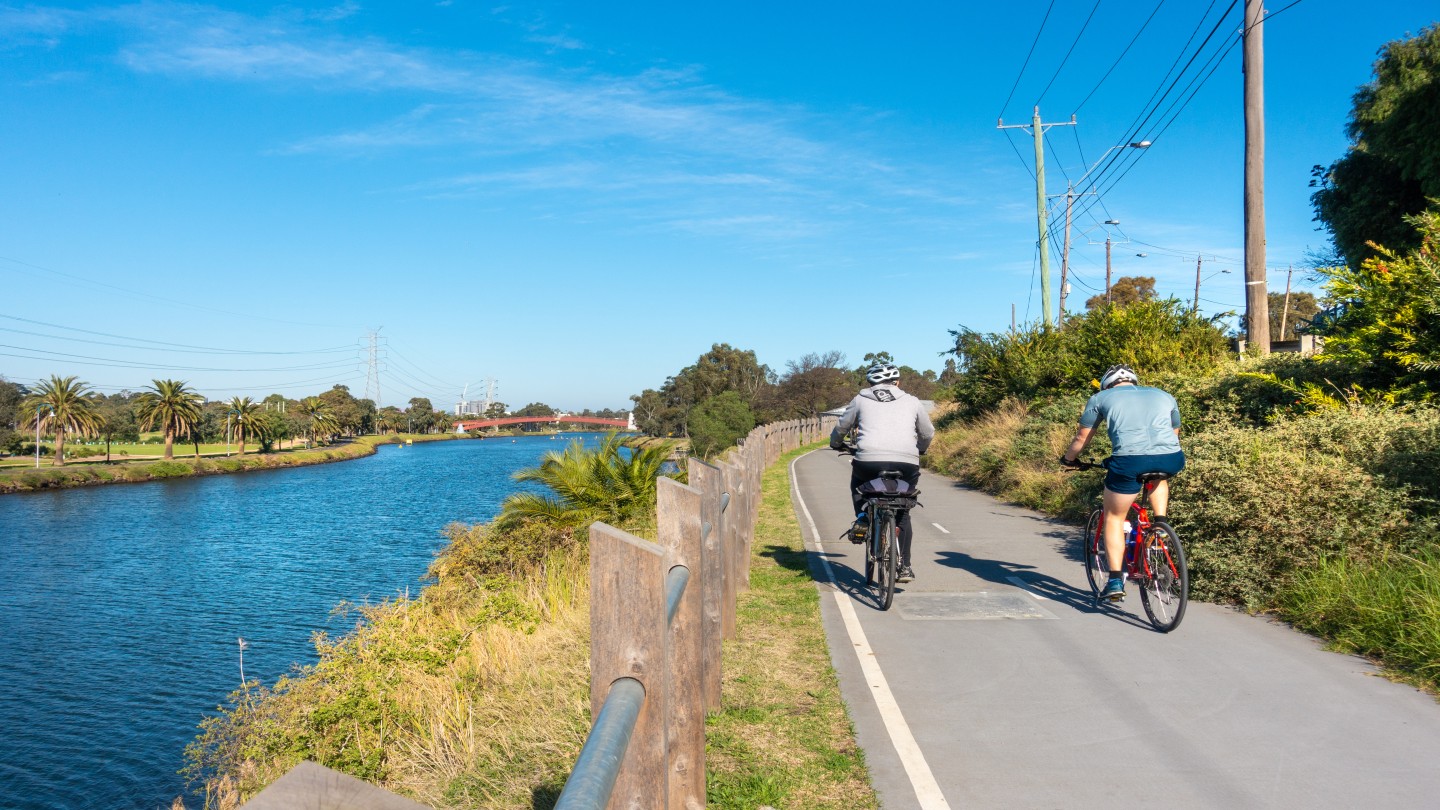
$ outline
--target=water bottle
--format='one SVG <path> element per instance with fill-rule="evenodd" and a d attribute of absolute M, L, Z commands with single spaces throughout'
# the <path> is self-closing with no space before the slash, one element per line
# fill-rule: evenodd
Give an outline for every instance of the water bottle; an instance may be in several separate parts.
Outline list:
<path fill-rule="evenodd" d="M 1129 520 L 1125 520 L 1123 524 L 1123 530 L 1125 541 L 1125 549 L 1124 558 L 1127 567 L 1133 561 L 1134 549 L 1136 542 L 1136 529 Z"/>

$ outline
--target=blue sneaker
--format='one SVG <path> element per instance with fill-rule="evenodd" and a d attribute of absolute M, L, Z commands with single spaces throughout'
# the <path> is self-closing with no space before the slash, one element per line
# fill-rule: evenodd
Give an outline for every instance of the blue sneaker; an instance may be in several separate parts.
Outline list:
<path fill-rule="evenodd" d="M 1124 600 L 1125 596 L 1125 583 L 1123 578 L 1110 578 L 1107 583 L 1100 596 L 1100 599 L 1113 602 L 1120 602 Z"/>

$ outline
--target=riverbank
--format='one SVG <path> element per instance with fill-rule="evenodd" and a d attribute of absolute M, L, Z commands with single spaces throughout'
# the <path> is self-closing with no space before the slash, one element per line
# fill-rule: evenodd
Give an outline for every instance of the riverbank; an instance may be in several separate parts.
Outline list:
<path fill-rule="evenodd" d="M 363 436 L 312 449 L 225 456 L 203 455 L 198 459 L 191 455 L 177 455 L 173 460 L 118 460 L 107 462 L 90 459 L 70 462 L 60 467 L 49 466 L 0 468 L 0 494 L 122 483 L 137 483 L 157 480 L 313 465 L 353 459 L 373 455 L 377 447 L 386 444 L 407 444 L 460 439 L 497 440 L 544 436 L 554 439 L 567 439 L 580 432 L 504 432 L 481 435 L 455 434 L 400 434 Z"/>
<path fill-rule="evenodd" d="M 58 467 L 0 469 L 0 494 L 117 483 L 131 483 L 187 477 L 321 464 L 373 455 L 378 446 L 386 444 L 417 443 L 465 438 L 481 438 L 452 434 L 394 434 L 382 436 L 365 436 L 314 449 L 215 457 L 177 457 L 171 460 L 73 463 Z"/>

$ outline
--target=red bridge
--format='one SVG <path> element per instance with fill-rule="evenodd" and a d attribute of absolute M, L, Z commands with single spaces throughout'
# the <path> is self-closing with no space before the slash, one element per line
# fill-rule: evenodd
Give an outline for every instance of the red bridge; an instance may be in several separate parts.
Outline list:
<path fill-rule="evenodd" d="M 457 432 L 468 431 L 480 428 L 525 424 L 577 424 L 598 425 L 621 429 L 635 429 L 633 423 L 628 420 L 558 414 L 550 416 L 506 417 L 476 420 L 463 420 L 453 423 Z"/>

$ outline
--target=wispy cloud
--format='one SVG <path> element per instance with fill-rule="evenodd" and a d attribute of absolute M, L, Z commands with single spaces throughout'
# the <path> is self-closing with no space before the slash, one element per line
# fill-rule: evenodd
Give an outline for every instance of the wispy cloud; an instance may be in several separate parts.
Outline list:
<path fill-rule="evenodd" d="M 409 112 L 294 141 L 271 150 L 275 155 L 329 154 L 376 157 L 401 150 L 440 149 L 466 156 L 479 169 L 417 181 L 401 190 L 428 196 L 461 196 L 565 190 L 575 199 L 599 195 L 651 202 L 689 195 L 702 188 L 716 206 L 742 212 L 730 218 L 674 209 L 673 227 L 705 234 L 746 227 L 799 235 L 816 232 L 811 212 L 826 212 L 832 217 L 898 212 L 912 206 L 964 206 L 970 197 L 832 135 L 876 116 L 858 116 L 855 122 L 834 122 L 800 107 L 737 97 L 707 83 L 695 67 L 652 69 L 628 75 L 569 69 L 507 55 L 430 50 L 345 33 L 360 7 L 349 1 L 317 13 L 287 11 L 261 17 L 193 5 L 150 3 L 84 12 L 38 9 L 0 13 L 0 30 L 51 39 L 98 27 L 119 37 L 117 60 L 135 73 L 227 81 L 326 94 L 382 94 L 410 105 Z M 525 22 L 525 38 L 554 50 L 580 50 L 585 44 L 569 35 L 547 33 L 543 22 Z"/>

